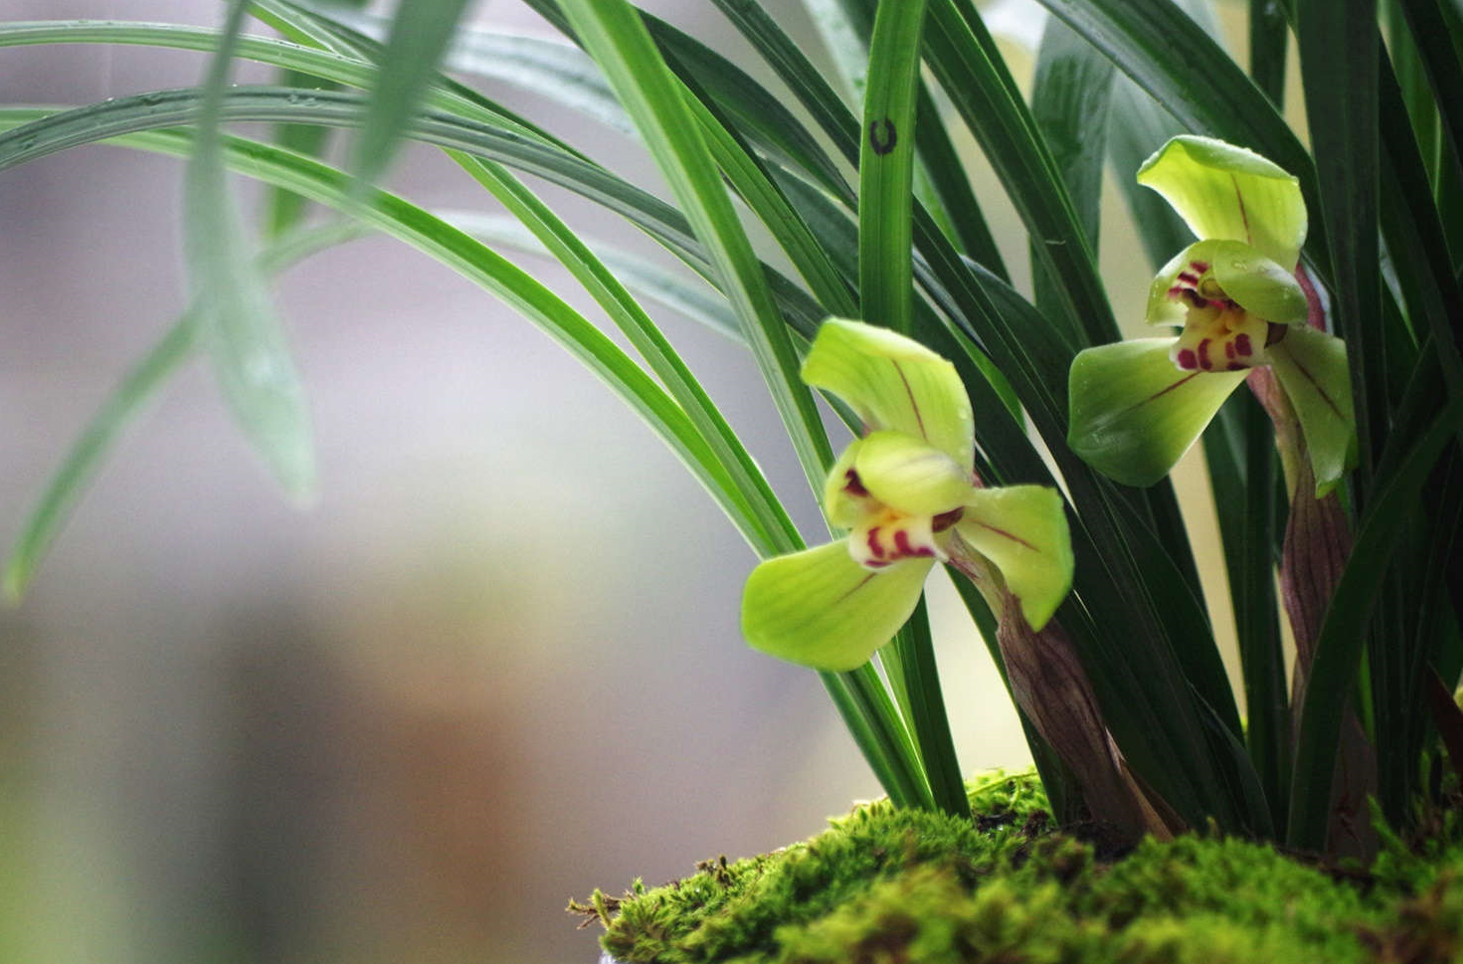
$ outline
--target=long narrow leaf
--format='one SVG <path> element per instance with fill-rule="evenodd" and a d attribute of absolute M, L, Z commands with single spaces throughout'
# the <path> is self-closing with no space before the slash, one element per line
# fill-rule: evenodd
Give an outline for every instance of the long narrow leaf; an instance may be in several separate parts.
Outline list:
<path fill-rule="evenodd" d="M 516 216 L 579 281 L 624 333 L 698 429 L 719 460 L 736 479 L 736 489 L 748 497 L 748 512 L 765 530 L 764 539 L 786 553 L 800 546 L 797 532 L 755 463 L 680 357 L 628 291 L 578 237 L 538 197 L 500 165 L 455 153 L 454 158 Z"/>
<path fill-rule="evenodd" d="M 231 8 L 219 46 L 210 64 L 200 107 L 198 148 L 189 164 L 185 184 L 185 256 L 190 269 L 202 341 L 211 358 L 221 390 L 239 424 L 286 490 L 297 498 L 308 498 L 314 487 L 314 459 L 307 407 L 287 342 L 261 275 L 248 251 L 245 236 L 226 183 L 219 130 L 235 39 L 246 9 L 245 0 L 236 0 Z"/>
<path fill-rule="evenodd" d="M 1375 458 L 1385 440 L 1388 411 L 1381 327 L 1375 323 L 1381 307 L 1378 236 L 1378 47 L 1375 0 L 1297 0 L 1298 43 L 1312 142 L 1317 161 L 1320 205 L 1311 207 L 1311 218 L 1325 223 L 1334 270 L 1331 326 L 1347 343 L 1357 424 L 1359 474 L 1364 494 Z"/>
<path fill-rule="evenodd" d="M 620 0 L 587 3 L 578 1 L 564 6 L 582 43 L 604 70 L 621 101 L 637 123 L 700 240 L 705 245 L 745 328 L 757 362 L 791 437 L 812 490 L 819 491 L 832 456 L 810 393 L 799 379 L 797 358 L 773 303 L 758 261 L 735 215 L 697 126 L 689 115 L 678 86 L 633 8 Z"/>
<path fill-rule="evenodd" d="M 1374 494 L 1322 627 L 1301 712 L 1292 777 L 1287 841 L 1294 846 L 1318 850 L 1325 838 L 1332 775 L 1341 722 L 1362 659 L 1366 628 L 1406 514 L 1411 510 L 1440 453 L 1458 430 L 1463 408 L 1455 403 L 1438 412 L 1427 430 L 1396 463 L 1395 471 L 1388 473 Z"/>
<path fill-rule="evenodd" d="M 931 28 L 925 32 L 926 47 L 934 71 L 967 125 L 977 136 L 1027 226 L 1042 263 L 1051 276 L 1062 280 L 1059 319 L 1070 337 L 1081 339 L 1084 345 L 1116 340 L 1119 334 L 1090 250 L 1059 174 L 1014 83 L 999 59 L 993 59 L 995 46 L 973 6 L 953 0 L 934 0 L 930 8 Z"/>
<path fill-rule="evenodd" d="M 398 4 L 372 93 L 367 118 L 353 146 L 352 168 L 363 182 L 370 183 L 378 179 L 387 168 L 410 116 L 436 72 L 437 66 L 467 5 L 467 0 L 404 0 Z"/>
<path fill-rule="evenodd" d="M 759 537 L 757 528 L 738 509 L 739 501 L 729 477 L 677 405 L 609 339 L 532 278 L 460 230 L 392 195 L 379 191 L 352 213 L 372 226 L 428 254 L 504 300 L 566 348 L 623 399 L 687 465 L 758 553 L 771 554 L 778 549 Z M 343 209 L 350 207 L 350 178 L 344 173 L 315 161 L 241 138 L 228 137 L 222 143 L 228 165 L 268 184 L 287 188 L 323 205 Z M 112 139 L 112 143 L 187 157 L 194 151 L 192 132 L 176 129 L 130 134 Z M 0 125 L 35 116 L 34 109 L 0 109 Z"/>
<path fill-rule="evenodd" d="M 907 334 L 911 328 L 912 308 L 911 216 L 910 201 L 913 172 L 916 89 L 920 67 L 919 51 L 925 13 L 925 0 L 905 0 L 901 3 L 880 5 L 870 49 L 869 82 L 865 93 L 863 135 L 860 156 L 859 254 L 860 274 L 860 305 L 864 318 Z"/>
<path fill-rule="evenodd" d="M 1048 18 L 1039 52 L 1031 97 L 1031 116 L 1050 150 L 1056 169 L 1071 198 L 1078 225 L 1094 256 L 1098 251 L 1102 181 L 1114 69 L 1106 59 L 1057 18 Z M 1033 251 L 1033 284 L 1037 309 L 1049 312 L 1057 308 L 1059 279 L 1051 278 L 1038 251 Z"/>

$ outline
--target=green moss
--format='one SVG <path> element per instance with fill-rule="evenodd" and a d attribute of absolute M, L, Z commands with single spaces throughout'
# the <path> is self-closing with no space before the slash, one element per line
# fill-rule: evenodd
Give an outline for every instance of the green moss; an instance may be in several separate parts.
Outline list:
<path fill-rule="evenodd" d="M 969 788 L 976 821 L 892 808 L 885 801 L 860 807 L 811 840 L 749 860 L 704 862 L 694 876 L 650 891 L 639 885 L 617 900 L 596 892 L 591 905 L 577 908 L 605 922 L 604 948 L 625 964 L 687 964 L 713 961 L 740 964 L 927 964 L 985 961 L 1007 964 L 1204 964 L 1393 962 L 1414 964 L 1463 960 L 1463 843 L 1448 824 L 1424 848 L 1391 837 L 1372 872 L 1325 872 L 1256 843 L 1188 836 L 1167 843 L 1149 840 L 1119 857 L 1096 843 L 1052 832 L 1041 789 L 1032 774 L 991 778 Z"/>

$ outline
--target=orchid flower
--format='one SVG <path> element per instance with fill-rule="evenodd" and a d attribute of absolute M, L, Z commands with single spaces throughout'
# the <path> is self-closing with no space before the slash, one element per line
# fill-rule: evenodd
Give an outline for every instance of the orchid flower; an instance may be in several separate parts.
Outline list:
<path fill-rule="evenodd" d="M 1172 259 L 1157 275 L 1149 291 L 1146 316 L 1150 325 L 1183 325 L 1179 337 L 1131 340 L 1085 350 L 1076 356 L 1070 372 L 1070 423 L 1068 441 L 1073 451 L 1096 469 L 1124 484 L 1146 487 L 1163 478 L 1202 432 L 1227 397 L 1255 367 L 1269 365 L 1299 419 L 1319 496 L 1331 490 L 1354 463 L 1356 438 L 1344 343 L 1308 324 L 1308 299 L 1296 277 L 1299 253 L 1307 232 L 1307 214 L 1296 178 L 1256 153 L 1208 137 L 1175 136 L 1139 169 L 1137 181 L 1161 193 L 1199 239 Z"/>
<path fill-rule="evenodd" d="M 804 382 L 842 397 L 864 422 L 865 434 L 847 447 L 828 475 L 823 494 L 827 519 L 849 535 L 836 542 L 762 562 L 751 574 L 744 590 L 742 632 L 753 647 L 784 659 L 825 670 L 854 670 L 894 635 L 915 609 L 926 577 L 936 561 L 951 561 L 964 568 L 987 572 L 991 563 L 1019 603 L 1020 617 L 1037 630 L 1048 621 L 1070 586 L 1073 564 L 1063 500 L 1055 490 L 1038 485 L 984 488 L 973 471 L 973 418 L 967 394 L 953 364 L 923 346 L 886 328 L 831 318 L 821 326 L 801 371 Z"/>

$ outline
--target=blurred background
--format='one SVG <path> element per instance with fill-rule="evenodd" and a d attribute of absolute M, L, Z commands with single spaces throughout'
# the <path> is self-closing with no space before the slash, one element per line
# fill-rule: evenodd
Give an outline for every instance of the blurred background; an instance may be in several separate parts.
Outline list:
<path fill-rule="evenodd" d="M 672 455 L 588 373 L 525 322 L 450 271 L 387 239 L 369 238 L 317 256 L 282 277 L 277 292 L 309 393 L 321 464 L 318 500 L 302 510 L 284 499 L 236 432 L 203 364 L 192 363 L 129 434 L 76 512 L 22 604 L 0 612 L 0 962 L 591 962 L 595 931 L 578 931 L 563 909 L 569 897 L 683 876 L 703 857 L 753 855 L 818 831 L 827 817 L 880 792 L 812 673 L 752 653 L 737 634 L 739 590 L 755 558 Z M 0 540 L 8 544 L 83 423 L 186 304 L 180 242 L 181 165 L 173 159 L 88 146 L 0 173 Z M 0 101 L 72 105 L 199 81 L 202 58 L 144 48 L 0 49 Z M 941 666 L 962 764 L 968 773 L 1029 761 L 1016 720 L 983 647 L 946 584 L 931 581 Z M 818 516 L 752 364 L 737 346 L 671 313 L 651 309 L 746 440 L 812 539 Z M 224 5 L 176 0 L 6 0 L 6 19 L 113 18 L 218 24 Z M 653 188 L 657 179 L 632 142 L 508 87 L 483 88 Z M 408 149 L 390 185 L 426 207 L 493 211 L 485 195 L 433 150 Z M 1137 319 L 1149 275 L 1114 205 L 1103 241 L 1119 316 Z M 707 3 L 644 3 L 766 76 Z M 1025 277 L 1024 236 L 981 162 L 971 163 L 1013 270 Z M 549 188 L 544 194 L 588 233 L 635 245 L 628 231 L 588 206 Z M 552 32 L 516 1 L 482 0 L 473 21 L 516 31 Z M 1041 24 L 1026 4 L 1002 4 L 995 27 L 1033 43 Z M 594 319 L 601 317 L 558 269 L 530 258 L 522 263 Z M 827 64 L 796 1 L 766 4 Z M 1012 67 L 1029 76 L 1031 56 L 1012 40 Z M 245 209 L 259 211 L 261 192 L 239 179 Z M 1209 510 L 1191 499 L 1191 516 L 1209 532 Z"/>

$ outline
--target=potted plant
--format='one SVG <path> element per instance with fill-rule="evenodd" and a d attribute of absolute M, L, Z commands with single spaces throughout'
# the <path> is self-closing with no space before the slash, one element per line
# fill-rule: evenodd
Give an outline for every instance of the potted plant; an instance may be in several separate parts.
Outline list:
<path fill-rule="evenodd" d="M 214 64 L 204 85 L 65 110 L 1 108 L 0 169 L 98 139 L 189 157 L 185 248 L 198 292 L 192 312 L 136 370 L 42 498 L 5 572 L 17 594 L 116 430 L 190 350 L 205 351 L 240 425 L 289 489 L 307 484 L 309 455 L 294 370 L 227 189 L 227 167 L 339 212 L 346 220 L 312 227 L 296 209 L 273 220 L 263 264 L 280 263 L 365 225 L 424 250 L 514 305 L 598 373 L 675 450 L 762 561 L 749 571 L 741 626 L 751 646 L 815 669 L 889 798 L 808 845 L 743 866 L 715 862 L 679 889 L 702 911 L 765 880 L 836 879 L 820 852 L 875 854 L 858 893 L 783 932 L 761 903 L 751 945 L 717 941 L 729 925 L 696 919 L 691 950 L 608 942 L 617 953 L 840 959 L 839 933 L 870 959 L 1013 953 L 1012 932 L 1034 940 L 1072 909 L 1055 897 L 1013 931 L 996 870 L 1097 902 L 1111 930 L 1137 919 L 1132 889 L 1102 860 L 1135 847 L 1172 879 L 1231 880 L 1230 862 L 1293 888 L 1315 883 L 1316 868 L 1277 861 L 1275 846 L 1331 869 L 1346 859 L 1390 887 L 1392 919 L 1341 889 L 1301 916 L 1322 933 L 1349 919 L 1356 948 L 1451 947 L 1453 891 L 1403 856 L 1420 827 L 1448 837 L 1449 787 L 1440 746 L 1463 753 L 1463 718 L 1450 697 L 1463 665 L 1456 611 L 1463 395 L 1458 279 L 1463 14 L 1447 0 L 1297 0 L 1251 4 L 1248 76 L 1206 28 L 1208 6 L 1161 0 L 1053 0 L 1028 101 L 970 0 L 808 0 L 837 66 L 826 76 L 757 2 L 716 1 L 796 104 L 796 110 L 728 58 L 624 0 L 527 0 L 597 65 L 592 80 L 526 55 L 567 103 L 612 92 L 667 181 L 669 199 L 638 190 L 587 154 L 436 70 L 465 7 L 459 0 L 402 4 L 388 23 L 328 5 L 235 1 L 218 33 L 87 22 L 0 25 L 0 43 L 99 42 L 208 47 Z M 721 292 L 837 539 L 811 549 L 739 439 L 636 298 L 644 276 L 610 267 L 518 177 L 527 170 L 622 214 Z M 1021 713 L 1040 778 L 967 786 L 956 761 L 920 592 L 936 563 L 949 570 Z M 639 362 L 469 231 L 373 186 L 403 137 L 440 146 L 567 268 L 632 344 Z M 1222 534 L 1246 711 L 1225 672 L 1169 469 L 1202 440 Z M 1106 171 L 1115 173 L 1154 271 L 1144 318 L 1162 337 L 1124 340 L 1097 263 L 1098 204 Z M 972 134 L 1029 234 L 1030 279 L 1004 265 L 953 137 Z M 360 129 L 345 171 L 318 160 L 319 141 L 279 143 L 224 134 L 222 124 L 246 120 Z M 665 892 L 594 904 L 595 915 L 667 927 Z M 236 56 L 307 75 L 307 86 L 230 87 Z M 1131 948 L 1092 942 L 1084 954 L 1199 953 L 1168 933 L 1177 911 Z M 1290 37 L 1295 37 L 1310 145 L 1282 114 Z M 766 231 L 791 273 L 769 266 L 749 239 L 734 197 Z M 933 950 L 907 909 L 921 905 L 955 942 Z M 834 446 L 816 401 L 820 391 L 854 439 Z M 886 911 L 892 932 L 854 924 L 852 907 Z M 1258 924 L 1243 953 L 1281 953 Z M 250 15 L 285 39 L 243 35 Z M 1296 645 L 1289 683 L 1283 624 Z M 898 839 L 919 859 L 889 857 Z"/>

